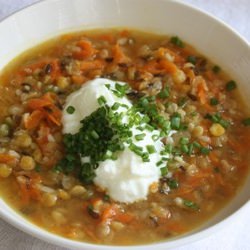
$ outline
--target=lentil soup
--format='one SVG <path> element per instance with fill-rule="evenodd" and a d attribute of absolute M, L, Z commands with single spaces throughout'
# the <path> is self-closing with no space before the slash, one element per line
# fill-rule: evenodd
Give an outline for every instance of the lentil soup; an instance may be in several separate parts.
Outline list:
<path fill-rule="evenodd" d="M 250 119 L 237 91 L 237 83 L 226 75 L 220 67 L 210 61 L 176 36 L 170 37 L 131 30 L 112 29 L 81 32 L 63 35 L 27 51 L 12 62 L 2 71 L 0 79 L 0 191 L 4 200 L 23 216 L 35 224 L 53 233 L 75 240 L 100 244 L 125 245 L 133 245 L 165 240 L 189 232 L 205 222 L 236 195 L 246 176 L 249 168 Z M 150 163 L 152 155 L 157 154 L 157 144 L 161 145 L 160 158 L 155 165 L 160 171 L 160 177 L 151 183 L 147 189 L 147 197 L 136 201 L 115 199 L 112 191 L 104 185 L 97 185 L 98 172 L 101 167 L 101 162 L 116 162 L 126 147 L 143 163 Z M 116 101 L 110 108 L 103 95 L 98 98 L 99 108 L 81 120 L 81 128 L 75 133 L 65 133 L 65 114 L 71 117 L 77 112 L 76 106 L 67 104 L 69 95 L 82 89 L 88 80 L 103 79 L 115 81 L 115 89 L 109 91 L 118 98 L 126 98 L 132 107 Z M 134 125 L 137 132 L 133 141 L 142 141 L 151 131 L 159 131 L 158 136 L 151 135 L 155 143 L 146 145 L 146 151 L 131 141 L 132 135 L 130 129 Z M 130 122 L 125 126 L 120 125 L 118 115 L 119 105 L 128 110 L 126 114 Z M 83 157 L 89 157 L 89 162 L 84 162 Z M 89 109 L 87 104 L 81 108 Z M 101 181 L 106 178 L 100 176 Z"/>

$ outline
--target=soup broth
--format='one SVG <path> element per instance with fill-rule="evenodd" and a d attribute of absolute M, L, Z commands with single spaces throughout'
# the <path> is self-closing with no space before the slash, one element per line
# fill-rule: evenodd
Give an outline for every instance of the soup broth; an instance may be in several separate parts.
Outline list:
<path fill-rule="evenodd" d="M 237 91 L 237 83 L 218 66 L 210 61 L 176 36 L 171 37 L 131 30 L 110 29 L 78 32 L 57 37 L 25 52 L 8 65 L 1 73 L 0 81 L 0 193 L 4 200 L 23 216 L 36 225 L 58 235 L 75 240 L 100 244 L 123 245 L 134 245 L 166 240 L 193 230 L 213 216 L 236 195 L 248 172 L 249 166 L 250 120 L 247 116 L 247 111 Z M 60 163 L 67 158 L 68 154 L 62 122 L 62 112 L 67 97 L 73 92 L 79 90 L 88 80 L 104 78 L 116 81 L 126 82 L 131 88 L 125 95 L 133 105 L 145 101 L 147 108 L 142 110 L 149 118 L 148 123 L 157 127 L 161 119 L 175 132 L 169 137 L 163 135 L 161 140 L 169 157 L 162 171 L 161 179 L 150 186 L 147 198 L 130 203 L 119 202 L 111 198 L 108 192 L 93 183 L 93 179 L 79 178 L 79 166 L 75 163 L 71 170 Z M 157 109 L 157 120 L 149 109 Z"/>

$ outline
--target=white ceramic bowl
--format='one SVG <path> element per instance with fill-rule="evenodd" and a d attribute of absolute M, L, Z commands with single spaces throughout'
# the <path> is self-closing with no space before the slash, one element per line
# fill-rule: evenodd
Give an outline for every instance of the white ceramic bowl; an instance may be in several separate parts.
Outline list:
<path fill-rule="evenodd" d="M 177 35 L 196 48 L 202 53 L 231 74 L 232 78 L 237 80 L 240 90 L 247 102 L 250 91 L 250 52 L 249 43 L 224 24 L 207 14 L 177 1 L 165 0 L 47 0 L 27 8 L 11 16 L 0 23 L 0 69 L 21 52 L 49 38 L 68 31 L 108 27 L 129 27 L 171 35 Z M 2 218 L 19 229 L 48 242 L 58 245 L 75 249 L 99 249 L 104 250 L 121 249 L 140 250 L 159 249 L 167 249 L 188 243 L 209 235 L 220 228 L 233 222 L 237 217 L 242 207 L 249 202 L 250 179 L 249 177 L 244 186 L 235 198 L 228 205 L 209 221 L 201 227 L 186 235 L 169 241 L 144 246 L 122 247 L 101 246 L 73 241 L 52 234 L 28 222 L 8 206 L 4 201 L 0 199 L 0 214 Z"/>

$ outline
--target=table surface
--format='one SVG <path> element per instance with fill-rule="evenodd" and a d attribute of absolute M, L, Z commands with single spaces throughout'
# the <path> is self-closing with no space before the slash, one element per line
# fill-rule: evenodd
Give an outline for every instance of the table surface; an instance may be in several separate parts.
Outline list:
<path fill-rule="evenodd" d="M 182 247 L 176 248 L 176 250 L 221 250 L 250 250 L 250 238 L 249 234 L 250 228 L 250 206 L 247 206 L 241 213 L 237 221 L 231 225 L 208 237 L 199 241 Z M 250 42 L 250 30 L 248 25 L 250 22 L 250 16 L 249 12 L 250 4 L 250 0 L 187 0 L 183 1 L 198 7 L 216 16 L 228 24 L 236 30 Z M 67 250 L 64 248 L 56 247 L 54 246 L 32 237 L 16 229 L 0 219 L 0 250 Z M 39 1 L 37 0 L 0 0 L 0 20 L 17 10 L 32 3 Z"/>

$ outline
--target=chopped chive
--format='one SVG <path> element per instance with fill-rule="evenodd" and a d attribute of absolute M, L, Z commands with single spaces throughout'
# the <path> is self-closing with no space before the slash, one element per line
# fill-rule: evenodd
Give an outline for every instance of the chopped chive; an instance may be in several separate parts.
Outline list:
<path fill-rule="evenodd" d="M 194 141 L 196 142 L 193 142 L 194 147 L 199 148 L 201 148 L 201 146 L 198 142 Z"/>
<path fill-rule="evenodd" d="M 242 121 L 243 125 L 248 126 L 250 126 L 250 117 L 248 118 L 247 118 Z"/>
<path fill-rule="evenodd" d="M 219 124 L 225 128 L 228 128 L 230 124 L 230 122 L 223 119 L 222 118 L 219 122 Z"/>
<path fill-rule="evenodd" d="M 195 144 L 191 143 L 188 148 L 188 155 L 191 155 L 193 153 L 194 145 Z"/>
<path fill-rule="evenodd" d="M 143 127 L 139 126 L 135 128 L 141 131 L 145 130 L 144 129 Z"/>
<path fill-rule="evenodd" d="M 181 144 L 181 151 L 184 153 L 188 153 L 189 151 L 189 147 L 187 145 L 183 144 L 182 146 Z"/>
<path fill-rule="evenodd" d="M 210 105 L 215 106 L 219 104 L 219 103 L 218 99 L 217 99 L 213 97 L 213 98 L 210 99 Z"/>
<path fill-rule="evenodd" d="M 75 112 L 75 108 L 72 106 L 68 106 L 66 110 L 68 114 L 73 114 Z"/>
<path fill-rule="evenodd" d="M 104 201 L 110 201 L 110 196 L 105 194 L 103 198 Z"/>
<path fill-rule="evenodd" d="M 117 83 L 115 85 L 115 89 L 117 89 L 112 92 L 115 93 L 117 96 L 122 97 L 126 94 L 126 92 L 128 89 L 128 85 L 126 84 L 122 85 Z"/>
<path fill-rule="evenodd" d="M 99 139 L 99 137 L 98 133 L 94 130 L 91 131 L 91 136 L 95 139 Z"/>
<path fill-rule="evenodd" d="M 188 144 L 189 142 L 189 138 L 187 137 L 181 137 L 179 142 L 181 143 L 179 144 Z"/>
<path fill-rule="evenodd" d="M 218 65 L 214 65 L 216 66 L 213 66 L 212 71 L 216 74 L 218 74 L 221 70 L 221 69 Z"/>
<path fill-rule="evenodd" d="M 183 47 L 185 46 L 183 41 L 177 36 L 173 36 L 172 38 L 171 36 L 170 42 L 175 45 L 181 48 L 185 48 Z"/>
<path fill-rule="evenodd" d="M 104 96 L 100 96 L 97 100 L 99 105 L 103 105 L 106 104 L 107 101 L 106 100 Z"/>
<path fill-rule="evenodd" d="M 220 171 L 219 167 L 214 167 L 214 171 L 215 173 L 219 173 Z"/>
<path fill-rule="evenodd" d="M 120 104 L 117 102 L 115 102 L 111 108 L 111 109 L 115 111 L 116 110 L 120 107 Z"/>
<path fill-rule="evenodd" d="M 139 141 L 143 140 L 146 135 L 145 133 L 141 133 L 143 134 L 139 134 L 135 135 L 135 139 L 138 141 Z"/>
<path fill-rule="evenodd" d="M 166 167 L 162 167 L 164 168 L 160 168 L 161 172 L 161 175 L 164 176 L 168 173 L 168 168 Z"/>
<path fill-rule="evenodd" d="M 130 107 L 128 105 L 124 104 L 120 104 L 120 106 L 125 108 L 128 109 Z"/>
<path fill-rule="evenodd" d="M 36 173 L 37 172 L 41 172 L 41 166 L 40 165 L 36 165 L 35 168 Z"/>
<path fill-rule="evenodd" d="M 154 129 L 154 127 L 150 126 L 152 125 L 146 124 L 145 129 L 149 130 L 151 133 Z"/>
<path fill-rule="evenodd" d="M 161 160 L 157 162 L 156 165 L 157 166 L 159 166 L 163 164 L 163 161 Z"/>
<path fill-rule="evenodd" d="M 205 155 L 208 155 L 209 154 L 211 150 L 210 149 L 205 147 L 201 147 L 200 150 L 201 153 Z"/>
<path fill-rule="evenodd" d="M 145 114 L 141 120 L 141 123 L 148 123 L 150 120 L 150 118 L 146 115 Z"/>
<path fill-rule="evenodd" d="M 157 141 L 159 139 L 159 135 L 152 135 L 152 137 L 153 141 Z"/>
<path fill-rule="evenodd" d="M 187 200 L 186 201 L 184 198 L 183 203 L 185 206 L 194 210 L 199 210 L 199 206 L 195 203 L 193 201 Z"/>
<path fill-rule="evenodd" d="M 180 184 L 176 181 L 178 180 L 173 179 L 169 179 L 167 182 L 167 183 L 171 190 L 172 189 L 177 189 L 179 185 Z"/>
<path fill-rule="evenodd" d="M 105 84 L 105 87 L 108 89 L 110 89 L 111 84 L 110 86 L 110 84 Z"/>
<path fill-rule="evenodd" d="M 226 86 L 226 90 L 228 91 L 232 91 L 232 90 L 236 89 L 237 86 L 235 81 L 231 80 L 232 81 L 227 82 Z"/>
<path fill-rule="evenodd" d="M 142 153 L 143 149 L 143 148 L 136 145 L 132 143 L 131 143 L 129 147 L 129 149 L 135 153 L 140 156 L 142 156 L 143 152 Z"/>
<path fill-rule="evenodd" d="M 169 97 L 170 95 L 168 86 L 166 86 L 157 96 L 162 99 Z"/>
<path fill-rule="evenodd" d="M 214 113 L 216 114 L 206 114 L 204 118 L 207 119 L 211 120 L 214 123 L 218 123 L 225 128 L 228 128 L 230 126 L 230 122 L 223 119 L 219 113 Z"/>
<path fill-rule="evenodd" d="M 171 124 L 171 128 L 177 130 L 179 130 L 181 125 L 181 118 L 179 114 L 177 113 L 173 115 L 170 120 Z"/>
<path fill-rule="evenodd" d="M 187 61 L 195 65 L 197 63 L 197 59 L 196 56 L 190 55 L 187 57 Z"/>
<path fill-rule="evenodd" d="M 152 145 L 147 145 L 146 147 L 149 154 L 152 154 L 156 152 L 156 150 L 154 146 Z"/>

